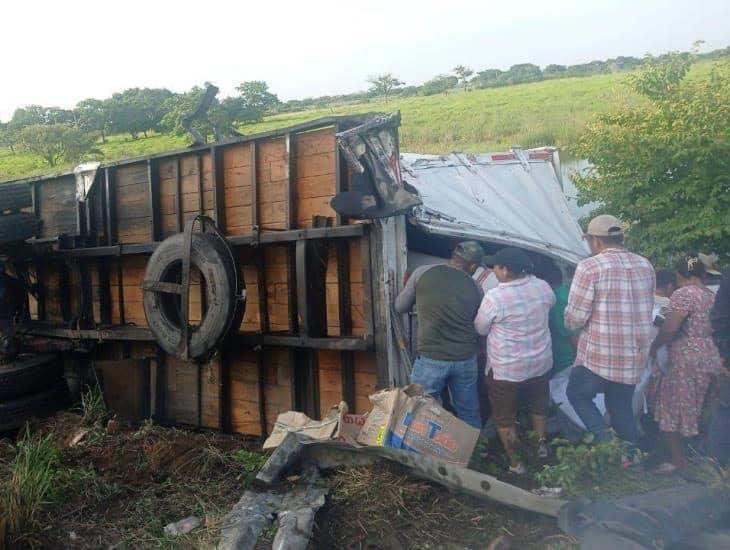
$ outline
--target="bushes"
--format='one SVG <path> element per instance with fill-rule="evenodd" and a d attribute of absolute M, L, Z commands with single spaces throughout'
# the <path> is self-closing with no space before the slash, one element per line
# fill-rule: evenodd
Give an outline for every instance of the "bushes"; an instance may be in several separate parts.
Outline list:
<path fill-rule="evenodd" d="M 623 457 L 628 453 L 628 444 L 618 438 L 594 445 L 590 443 L 593 436 L 587 436 L 583 442 L 573 447 L 567 440 L 556 440 L 552 443 L 556 448 L 557 464 L 544 466 L 542 471 L 536 474 L 536 480 L 543 485 L 563 488 L 568 495 L 598 493 L 607 485 L 613 486 L 625 476 L 625 471 L 622 464 Z"/>

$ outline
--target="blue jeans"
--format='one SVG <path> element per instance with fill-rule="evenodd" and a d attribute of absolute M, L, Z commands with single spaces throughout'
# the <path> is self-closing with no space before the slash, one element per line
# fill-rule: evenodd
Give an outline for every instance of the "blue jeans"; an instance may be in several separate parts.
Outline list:
<path fill-rule="evenodd" d="M 439 399 L 443 388 L 448 387 L 451 398 L 452 404 L 459 418 L 477 429 L 481 429 L 481 419 L 478 394 L 478 370 L 476 357 L 460 361 L 442 361 L 419 356 L 414 363 L 411 375 L 411 383 L 418 384 L 422 386 L 427 394 Z"/>
<path fill-rule="evenodd" d="M 632 403 L 635 385 L 613 382 L 599 376 L 583 366 L 575 366 L 571 372 L 566 392 L 570 403 L 589 431 L 593 433 L 597 442 L 603 442 L 611 439 L 611 434 L 601 413 L 593 402 L 594 397 L 599 393 L 605 393 L 605 404 L 611 420 L 612 425 L 618 436 L 634 445 L 638 442 L 638 432 L 632 408 Z"/>

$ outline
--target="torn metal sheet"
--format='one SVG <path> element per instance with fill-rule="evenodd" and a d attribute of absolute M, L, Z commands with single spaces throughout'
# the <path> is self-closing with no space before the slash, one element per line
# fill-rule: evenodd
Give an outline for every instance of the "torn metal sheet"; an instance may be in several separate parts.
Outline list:
<path fill-rule="evenodd" d="M 354 175 L 352 189 L 339 193 L 331 202 L 332 208 L 340 214 L 351 217 L 368 219 L 388 217 L 403 213 L 420 204 L 420 199 L 402 184 L 397 133 L 395 129 L 400 123 L 400 113 L 389 114 L 377 116 L 359 126 L 337 133 L 338 146 Z"/>
<path fill-rule="evenodd" d="M 565 501 L 537 495 L 511 485 L 491 476 L 412 452 L 384 447 L 371 447 L 355 448 L 343 443 L 314 441 L 294 433 L 289 433 L 282 443 L 272 455 L 257 478 L 260 481 L 276 479 L 285 474 L 294 463 L 302 462 L 315 465 L 321 469 L 329 469 L 344 465 L 365 465 L 380 459 L 387 459 L 406 466 L 415 476 L 432 481 L 456 491 L 482 499 L 498 502 L 502 504 L 550 516 L 557 517 Z"/>
<path fill-rule="evenodd" d="M 407 154 L 400 156 L 404 182 L 416 190 L 423 204 L 414 210 L 410 220 L 428 232 L 448 236 L 481 240 L 528 249 L 575 264 L 589 254 L 581 229 L 570 213 L 569 206 L 562 190 L 561 177 L 555 150 L 551 148 L 516 150 L 511 153 L 470 155 L 456 153 L 446 156 Z"/>
<path fill-rule="evenodd" d="M 99 162 L 89 162 L 78 165 L 74 168 L 73 173 L 75 177 L 76 189 L 76 200 L 83 203 L 92 187 L 96 177 L 97 172 L 102 163 Z"/>
<path fill-rule="evenodd" d="M 644 549 L 674 547 L 685 548 L 685 540 L 694 539 L 699 533 L 718 526 L 730 516 L 730 493 L 723 487 L 713 488 L 694 483 L 616 499 L 580 500 L 570 503 L 561 510 L 558 524 L 563 531 L 579 539 L 581 548 L 595 550 L 613 550 L 617 548 L 631 548 Z"/>
<path fill-rule="evenodd" d="M 272 491 L 258 492 L 247 490 L 223 521 L 219 542 L 217 546 L 218 550 L 250 550 L 256 547 L 257 540 L 265 528 L 272 524 L 275 518 L 278 522 L 278 529 L 271 548 L 278 550 L 306 550 L 312 535 L 316 513 L 325 503 L 327 488 L 321 485 L 319 471 L 315 468 L 308 468 L 301 477 L 300 482 L 286 493 L 279 494 Z"/>

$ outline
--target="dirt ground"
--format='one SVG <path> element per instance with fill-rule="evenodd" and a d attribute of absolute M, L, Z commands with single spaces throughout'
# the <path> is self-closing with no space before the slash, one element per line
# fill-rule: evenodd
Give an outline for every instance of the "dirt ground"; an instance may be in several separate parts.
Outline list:
<path fill-rule="evenodd" d="M 36 434 L 50 434 L 60 451 L 62 473 L 59 490 L 41 509 L 35 529 L 9 541 L 12 548 L 28 547 L 81 549 L 102 548 L 212 548 L 218 537 L 221 520 L 249 485 L 266 456 L 260 453 L 260 441 L 240 436 L 161 427 L 150 424 L 134 427 L 113 423 L 88 427 L 80 415 L 63 412 L 32 427 Z M 410 477 L 400 466 L 380 462 L 374 466 L 342 469 L 326 476 L 329 492 L 327 503 L 318 515 L 311 549 L 485 548 L 494 538 L 503 535 L 513 539 L 514 548 L 570 548 L 571 540 L 560 534 L 554 520 L 457 495 L 439 486 Z M 193 515 L 203 519 L 203 525 L 189 534 L 174 538 L 163 534 L 164 525 Z M 271 528 L 262 538 L 259 548 L 269 547 L 275 531 Z M 9 440 L 5 439 L 0 454 L 7 453 Z"/>

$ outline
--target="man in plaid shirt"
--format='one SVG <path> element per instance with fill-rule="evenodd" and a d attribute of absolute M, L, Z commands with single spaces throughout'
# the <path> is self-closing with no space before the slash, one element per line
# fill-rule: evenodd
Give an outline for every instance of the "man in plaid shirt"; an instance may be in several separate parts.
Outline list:
<path fill-rule="evenodd" d="M 610 215 L 601 215 L 590 221 L 586 236 L 594 255 L 578 264 L 571 288 L 565 313 L 565 324 L 572 331 L 580 331 L 576 361 L 568 383 L 567 394 L 569 401 L 589 431 L 594 434 L 598 442 L 608 440 L 611 436 L 603 417 L 593 402 L 595 395 L 603 392 L 613 427 L 619 436 L 633 444 L 637 443 L 638 433 L 632 411 L 632 399 L 635 386 L 646 363 L 651 343 L 652 313 L 654 304 L 655 272 L 648 260 L 627 250 L 623 245 L 624 235 L 621 221 Z"/>

